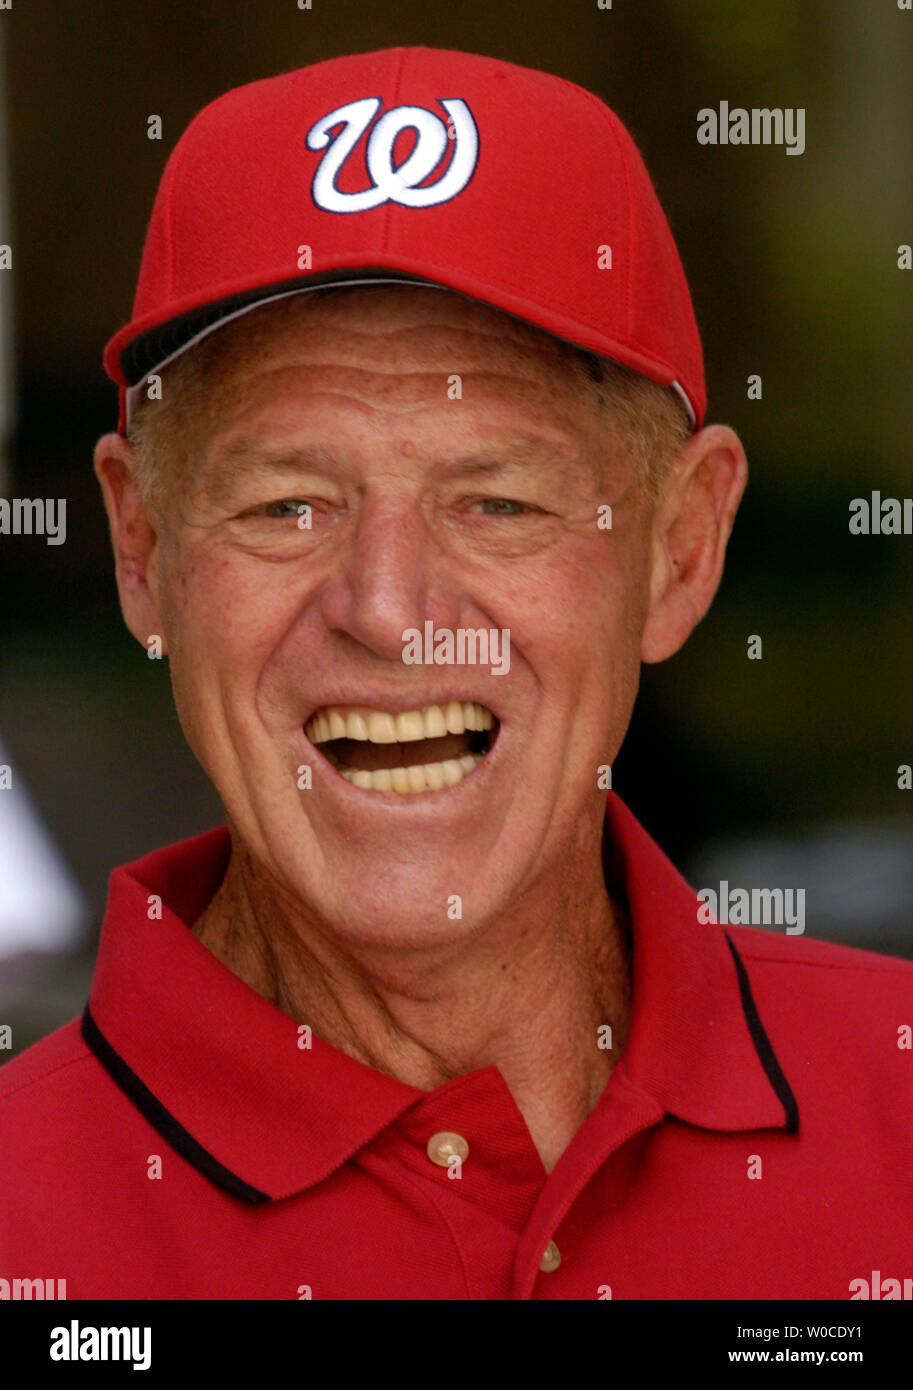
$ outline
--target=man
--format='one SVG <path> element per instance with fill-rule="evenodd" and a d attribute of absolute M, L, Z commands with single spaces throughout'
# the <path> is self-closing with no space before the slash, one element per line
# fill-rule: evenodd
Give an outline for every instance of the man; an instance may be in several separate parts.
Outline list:
<path fill-rule="evenodd" d="M 133 321 L 108 345 L 107 366 L 121 388 L 121 427 L 96 446 L 125 621 L 145 649 L 168 656 L 183 731 L 225 804 L 227 826 L 115 871 L 86 1014 L 3 1069 L 3 1276 L 65 1276 L 70 1298 L 437 1299 L 849 1298 L 872 1270 L 903 1279 L 913 1264 L 909 1055 L 898 1040 L 913 1018 L 910 965 L 817 942 L 706 922 L 699 901 L 607 785 L 635 701 L 640 665 L 673 655 L 711 604 L 747 472 L 743 448 L 731 428 L 707 425 L 699 338 L 672 238 L 631 136 L 597 99 L 559 79 L 471 54 L 404 48 L 336 60 L 233 91 L 197 116 L 170 159 L 151 218 Z"/>

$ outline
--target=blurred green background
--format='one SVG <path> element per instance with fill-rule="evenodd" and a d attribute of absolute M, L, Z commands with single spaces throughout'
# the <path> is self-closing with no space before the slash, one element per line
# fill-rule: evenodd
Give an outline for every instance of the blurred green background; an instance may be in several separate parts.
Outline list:
<path fill-rule="evenodd" d="M 86 946 L 63 959 L 6 962 L 0 993 L 18 1050 L 82 1007 L 110 868 L 221 820 L 219 804 L 184 744 L 171 704 L 166 663 L 150 662 L 120 622 L 101 500 L 90 468 L 93 440 L 116 424 L 116 395 L 100 368 L 103 342 L 128 318 L 146 222 L 168 152 L 195 111 L 228 87 L 342 53 L 408 42 L 467 49 L 556 72 L 596 92 L 618 111 L 641 148 L 680 247 L 705 344 L 711 418 L 732 424 L 745 442 L 752 473 L 717 603 L 681 654 L 646 672 L 629 740 L 615 767 L 614 785 L 691 879 L 808 886 L 808 932 L 913 956 L 913 793 L 897 789 L 897 765 L 913 761 L 913 536 L 850 537 L 847 510 L 852 497 L 913 493 L 913 273 L 897 269 L 897 246 L 913 241 L 913 16 L 888 0 L 619 0 L 607 11 L 591 0 L 432 7 L 414 0 L 315 0 L 309 12 L 286 0 L 239 6 L 213 0 L 20 0 L 0 17 L 5 66 L 9 204 L 0 236 L 16 253 L 5 287 L 12 297 L 13 375 L 6 380 L 17 418 L 0 495 L 68 498 L 67 545 L 0 537 L 0 735 L 87 901 Z M 806 152 L 796 158 L 780 147 L 698 145 L 697 110 L 727 100 L 731 106 L 806 108 Z M 747 637 L 763 636 L 763 661 L 746 659 Z M 163 117 L 164 140 L 146 139 L 149 114 Z M 762 375 L 763 400 L 747 399 L 747 377 Z"/>

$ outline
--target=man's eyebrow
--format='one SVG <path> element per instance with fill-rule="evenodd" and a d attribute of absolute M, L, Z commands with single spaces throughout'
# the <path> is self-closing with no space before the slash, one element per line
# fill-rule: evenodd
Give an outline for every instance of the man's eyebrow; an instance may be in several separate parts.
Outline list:
<path fill-rule="evenodd" d="M 578 470 L 593 471 L 596 467 L 595 461 L 588 456 L 570 452 L 544 439 L 531 439 L 531 441 L 519 441 L 505 445 L 493 445 L 483 453 L 466 453 L 442 459 L 440 465 L 452 474 L 476 474 L 486 477 L 509 468 L 528 468 L 543 467 L 555 468 L 565 474 Z"/>
<path fill-rule="evenodd" d="M 522 436 L 509 441 L 493 443 L 479 451 L 439 455 L 434 459 L 435 471 L 462 478 L 488 478 L 513 469 L 552 469 L 556 479 L 567 482 L 584 477 L 602 484 L 605 460 L 585 454 L 571 452 L 554 442 L 536 437 Z M 214 501 L 229 495 L 234 484 L 244 478 L 287 473 L 296 469 L 337 470 L 341 459 L 332 447 L 314 444 L 299 446 L 266 444 L 256 437 L 242 436 L 220 446 L 207 457 L 201 471 L 200 488 Z"/>
<path fill-rule="evenodd" d="M 207 459 L 207 466 L 218 466 L 226 462 L 236 462 L 254 467 L 276 469 L 289 464 L 313 463 L 324 464 L 337 461 L 333 449 L 320 445 L 299 446 L 280 444 L 266 444 L 255 436 L 242 436 L 220 445 Z"/>
<path fill-rule="evenodd" d="M 441 466 L 455 476 L 476 477 L 489 477 L 512 468 L 522 469 L 545 468 L 552 470 L 556 479 L 568 481 L 583 477 L 601 484 L 604 476 L 604 460 L 586 453 L 572 452 L 551 441 L 537 438 L 522 438 L 508 444 L 494 445 L 484 453 L 463 454 L 441 460 Z"/>
<path fill-rule="evenodd" d="M 215 502 L 230 495 L 234 484 L 245 478 L 285 474 L 296 469 L 324 470 L 338 466 L 338 458 L 332 449 L 315 445 L 299 447 L 265 445 L 257 438 L 241 437 L 220 446 L 205 458 L 201 471 L 199 489 Z"/>

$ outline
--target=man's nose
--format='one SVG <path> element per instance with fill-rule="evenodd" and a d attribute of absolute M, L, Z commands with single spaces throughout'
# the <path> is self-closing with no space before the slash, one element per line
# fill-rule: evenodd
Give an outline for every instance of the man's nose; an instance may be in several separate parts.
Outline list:
<path fill-rule="evenodd" d="M 345 632 L 371 651 L 388 659 L 402 659 L 405 629 L 421 627 L 428 618 L 440 626 L 457 626 L 457 608 L 444 557 L 417 499 L 387 495 L 366 501 L 336 569 L 322 589 L 322 616 L 329 630 Z"/>

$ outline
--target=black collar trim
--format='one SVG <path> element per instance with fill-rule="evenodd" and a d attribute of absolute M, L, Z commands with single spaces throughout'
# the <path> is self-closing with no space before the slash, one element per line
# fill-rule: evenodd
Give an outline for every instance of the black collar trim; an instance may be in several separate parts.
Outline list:
<path fill-rule="evenodd" d="M 232 1195 L 250 1204 L 257 1204 L 272 1200 L 269 1195 L 250 1185 L 226 1168 L 211 1154 L 174 1118 L 110 1044 L 98 1027 L 87 1004 L 81 1019 L 82 1036 L 93 1053 L 115 1082 L 148 1121 L 176 1151 L 207 1178 Z"/>
<path fill-rule="evenodd" d="M 269 1195 L 247 1183 L 223 1165 L 190 1134 L 160 1102 L 102 1034 L 87 1005 L 82 1015 L 81 1032 L 87 1045 L 118 1086 L 170 1146 L 213 1183 L 237 1198 L 252 1205 L 270 1201 Z M 762 1066 L 785 1112 L 786 1130 L 791 1133 L 798 1132 L 799 1114 L 796 1098 L 780 1066 L 757 1011 L 744 965 L 728 933 L 724 933 L 735 963 L 743 1010 L 751 1038 Z"/>
<path fill-rule="evenodd" d="M 740 991 L 743 1010 L 752 1041 L 765 1072 L 785 1112 L 787 1133 L 798 1133 L 799 1113 L 796 1098 L 778 1062 L 771 1043 L 761 1022 L 751 990 L 748 975 L 744 965 L 728 933 L 724 933 L 734 959 Z"/>

